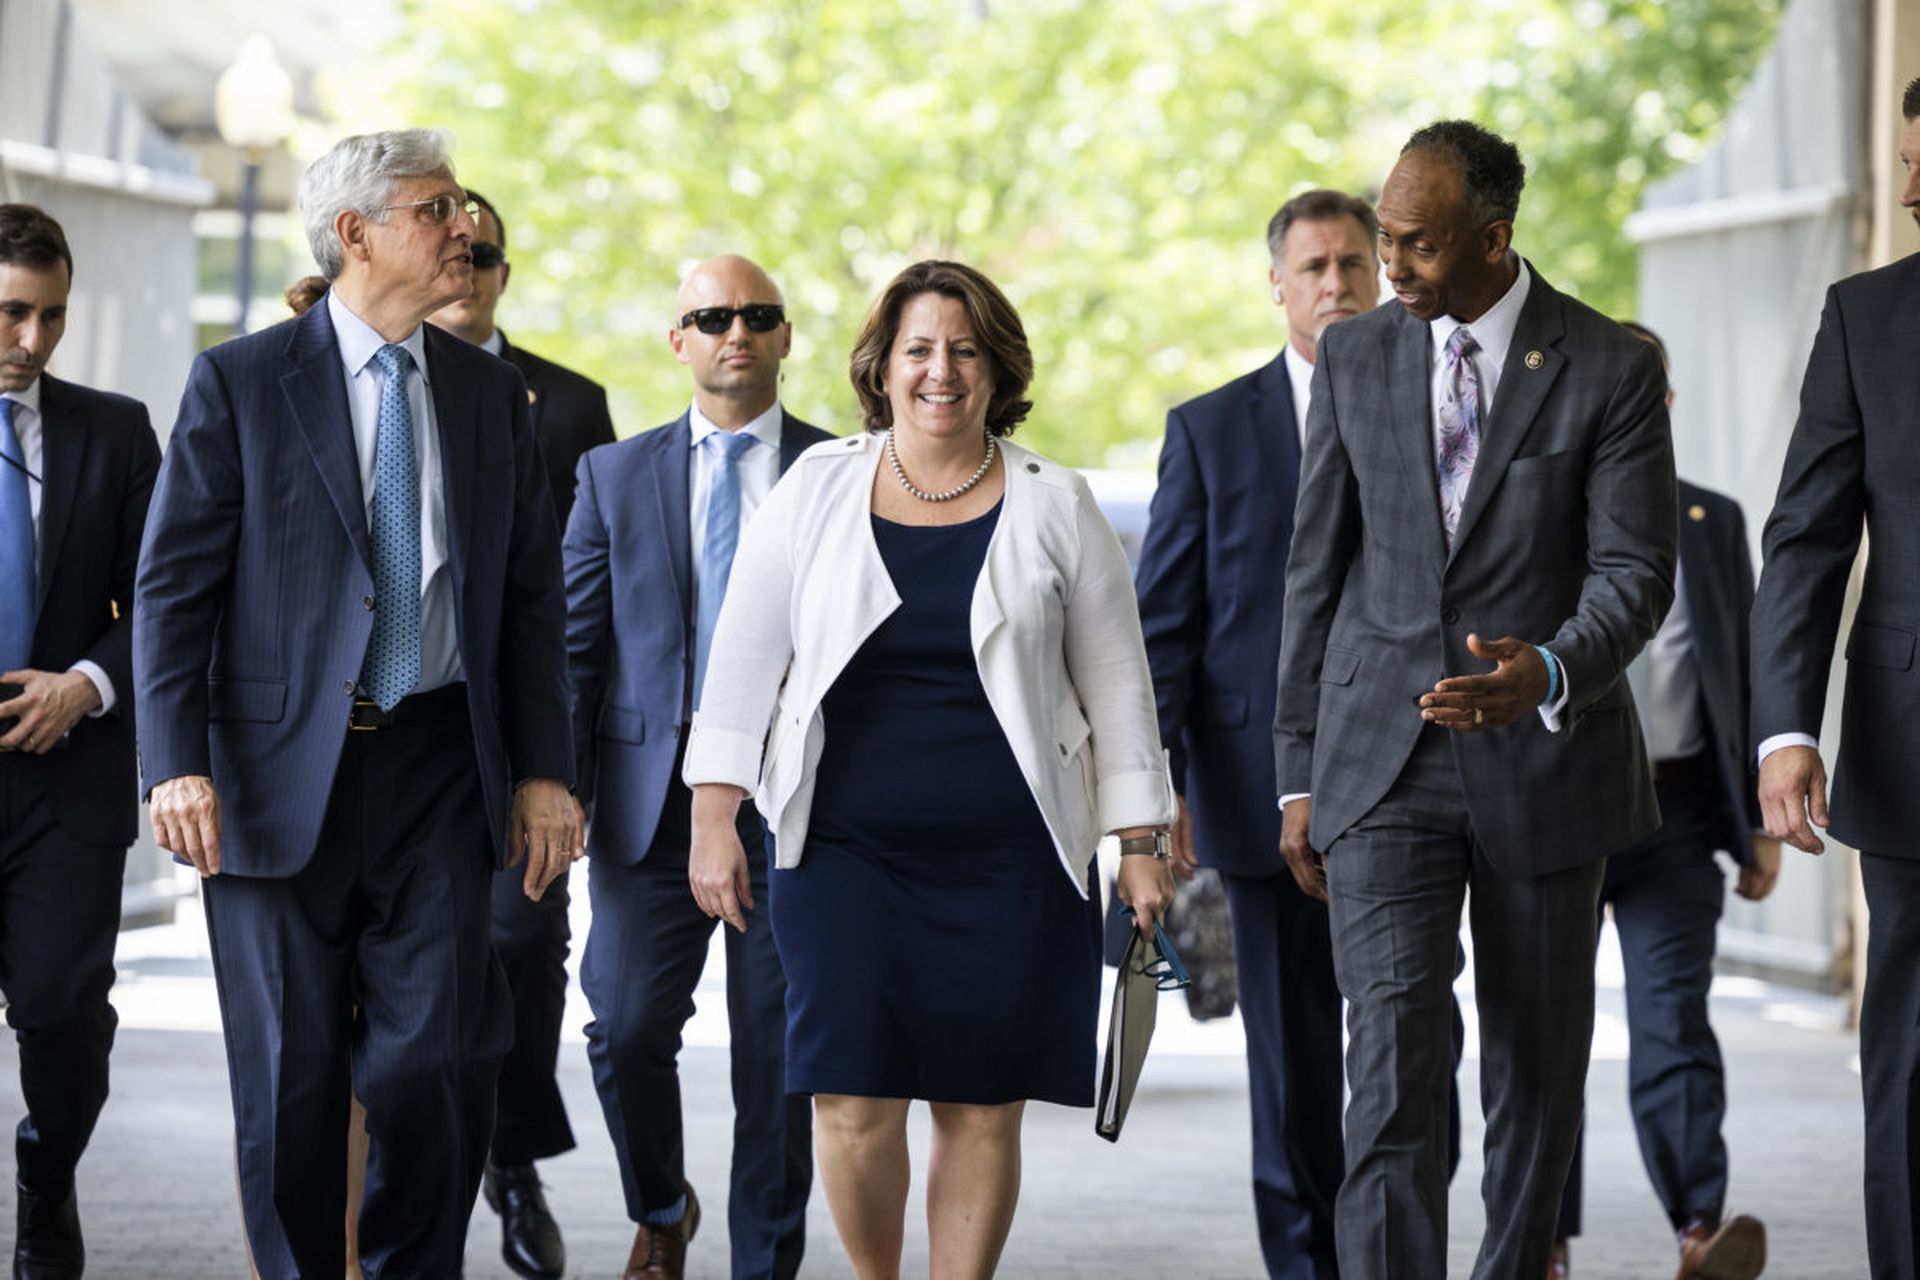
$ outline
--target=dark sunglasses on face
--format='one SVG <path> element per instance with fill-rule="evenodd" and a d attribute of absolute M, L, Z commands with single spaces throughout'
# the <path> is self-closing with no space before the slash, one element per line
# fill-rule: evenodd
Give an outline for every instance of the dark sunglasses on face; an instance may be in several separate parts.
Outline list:
<path fill-rule="evenodd" d="M 680 318 L 679 328 L 696 327 L 701 333 L 713 336 L 724 334 L 730 329 L 736 316 L 742 318 L 750 331 L 761 333 L 772 331 L 784 322 L 784 307 L 778 304 L 754 304 L 743 307 L 708 307 L 689 311 Z"/>
<path fill-rule="evenodd" d="M 475 241 L 471 246 L 472 266 L 479 271 L 502 266 L 506 261 L 504 250 L 500 245 Z"/>

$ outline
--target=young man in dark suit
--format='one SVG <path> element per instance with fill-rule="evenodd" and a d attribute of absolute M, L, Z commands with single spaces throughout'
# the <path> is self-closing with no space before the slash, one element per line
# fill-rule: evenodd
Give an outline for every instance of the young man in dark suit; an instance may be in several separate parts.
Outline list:
<path fill-rule="evenodd" d="M 12 1274 L 38 1280 L 79 1277 L 85 1262 L 74 1174 L 108 1092 L 108 1059 L 117 1020 L 109 1001 L 126 849 L 136 835 L 137 805 L 130 637 L 134 571 L 160 452 L 145 407 L 136 401 L 59 380 L 43 370 L 64 332 L 74 262 L 59 223 L 34 206 L 0 203 L 0 984 L 18 1043 L 21 1087 L 27 1110 L 16 1136 L 17 1211 Z"/>
<path fill-rule="evenodd" d="M 1487 1138 L 1484 1236 L 1474 1274 L 1486 1279 L 1545 1275 L 1578 1123 L 1591 1036 L 1596 913 L 1605 857 L 1658 825 L 1651 774 L 1622 674 L 1671 604 L 1675 554 L 1673 462 L 1657 354 L 1613 322 L 1554 290 L 1510 245 L 1525 169 L 1513 145 L 1471 122 L 1443 121 L 1416 132 L 1404 147 L 1376 206 L 1391 304 L 1326 330 L 1320 345 L 1286 589 L 1275 728 L 1282 853 L 1303 891 L 1329 900 L 1336 977 L 1349 1005 L 1347 1168 L 1335 1210 L 1340 1272 L 1347 1280 L 1429 1274 L 1446 1252 L 1447 1089 L 1451 1063 L 1450 994 L 1463 901 L 1471 912 Z"/>
<path fill-rule="evenodd" d="M 511 1035 L 505 986 L 488 940 L 491 871 L 524 860 L 523 891 L 536 898 L 580 850 L 565 707 L 564 603 L 556 532 L 522 378 L 513 368 L 422 322 L 471 288 L 473 216 L 437 131 L 405 130 L 346 138 L 306 170 L 300 189 L 309 243 L 332 288 L 305 315 L 204 352 L 195 361 L 156 490 L 136 586 L 134 664 L 142 711 L 140 747 L 157 841 L 200 870 L 228 1050 L 243 1212 L 254 1265 L 267 1280 L 343 1272 L 348 1088 L 366 1105 L 369 1161 L 358 1231 L 361 1262 L 369 1274 L 458 1275 L 492 1130 L 499 1065 Z"/>
<path fill-rule="evenodd" d="M 730 254 L 701 263 L 681 284 L 668 340 L 694 381 L 693 405 L 675 421 L 585 456 L 564 547 L 568 603 L 568 657 L 580 793 L 591 817 L 589 883 L 594 913 L 580 976 L 595 1019 L 588 1026 L 588 1052 L 636 1233 L 624 1275 L 629 1280 L 679 1280 L 701 1214 L 696 1192 L 686 1181 L 677 1055 L 716 923 L 696 904 L 689 883 L 691 795 L 679 777 L 686 736 L 697 703 L 711 627 L 727 585 L 738 535 L 795 457 L 828 434 L 790 415 L 778 400 L 780 366 L 792 343 L 780 290 L 756 264 Z M 734 870 L 746 928 L 726 932 L 727 996 L 735 1116 L 729 1212 L 731 1275 L 738 1280 L 791 1280 L 801 1265 L 812 1169 L 810 1104 L 784 1089 L 785 979 L 766 913 L 769 856 L 762 821 L 749 805 L 740 814 L 741 840 L 751 859 Z"/>
<path fill-rule="evenodd" d="M 1679 1280 L 1702 1276 L 1731 1280 L 1758 1275 L 1765 1253 L 1764 1225 L 1748 1215 L 1723 1216 L 1729 1163 L 1721 1129 L 1726 1109 L 1725 1070 L 1708 1014 L 1716 933 L 1726 889 L 1715 852 L 1724 850 L 1738 867 L 1737 893 L 1756 902 L 1771 893 L 1779 871 L 1779 843 L 1762 833 L 1752 774 L 1747 715 L 1750 664 L 1747 621 L 1753 598 L 1753 571 L 1743 512 L 1732 499 L 1681 480 L 1675 602 L 1652 641 L 1629 666 L 1628 675 L 1652 764 L 1662 822 L 1658 831 L 1609 857 L 1601 892 L 1602 907 L 1611 906 L 1623 958 L 1627 998 L 1629 1103 L 1645 1166 L 1679 1243 Z M 1561 1207 L 1554 1275 L 1569 1274 L 1567 1240 L 1581 1231 L 1582 1153 L 1577 1146 Z M 1665 344 L 1644 325 L 1622 323 L 1659 352 L 1667 368 Z"/>
<path fill-rule="evenodd" d="M 562 1154 L 576 1145 L 554 1075 L 567 987 L 565 965 L 569 944 L 569 876 L 562 874 L 537 901 L 525 896 L 517 872 L 505 869 L 495 875 L 492 899 L 492 935 L 513 999 L 514 1039 L 502 1067 L 499 1108 L 482 1190 L 487 1203 L 502 1219 L 502 1258 L 516 1274 L 535 1280 L 554 1280 L 566 1271 L 564 1243 L 534 1167 L 534 1161 Z M 592 380 L 510 343 L 494 319 L 510 275 L 504 223 L 488 199 L 469 187 L 466 195 L 476 203 L 472 294 L 433 313 L 428 322 L 512 363 L 522 373 L 559 527 L 563 530 L 572 507 L 577 461 L 589 449 L 615 440 L 605 389 Z"/>
<path fill-rule="evenodd" d="M 1753 610 L 1753 737 L 1759 762 L 1759 794 L 1767 832 L 1810 854 L 1825 849 L 1815 827 L 1860 850 L 1861 877 L 1871 915 L 1860 1025 L 1861 1065 L 1866 1124 L 1865 1201 L 1869 1259 L 1875 1276 L 1913 1276 L 1920 1259 L 1920 1129 L 1913 1082 L 1920 1073 L 1920 787 L 1915 786 L 1914 761 L 1920 758 L 1920 523 L 1913 506 L 1920 478 L 1920 254 L 1832 285 L 1804 377 L 1799 414 L 1763 538 L 1763 566 Z M 1871 545 L 1859 604 L 1844 651 L 1848 667 L 1831 802 L 1818 745 L 1835 642 L 1863 530 Z M 1905 88 L 1900 153 L 1907 175 L 1900 202 L 1920 221 L 1920 79 Z"/>

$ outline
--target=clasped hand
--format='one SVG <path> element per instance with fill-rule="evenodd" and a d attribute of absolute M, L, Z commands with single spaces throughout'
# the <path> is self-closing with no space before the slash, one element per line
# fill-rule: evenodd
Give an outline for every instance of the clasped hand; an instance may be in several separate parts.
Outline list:
<path fill-rule="evenodd" d="M 0 737 L 0 751 L 21 751 L 33 754 L 45 754 L 58 744 L 88 713 L 100 705 L 100 695 L 92 680 L 80 671 L 55 673 L 29 669 L 0 672 L 0 683 L 21 686 L 21 694 L 0 703 L 0 720 L 15 718 L 19 721 Z"/>

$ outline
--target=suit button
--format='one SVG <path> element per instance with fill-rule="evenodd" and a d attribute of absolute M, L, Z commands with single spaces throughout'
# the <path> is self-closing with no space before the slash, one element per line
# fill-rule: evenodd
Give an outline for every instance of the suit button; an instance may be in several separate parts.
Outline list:
<path fill-rule="evenodd" d="M 1453 625 L 1458 623 L 1460 616 L 1458 610 L 1450 605 L 1443 608 L 1441 616 L 1444 624 Z"/>
<path fill-rule="evenodd" d="M 343 681 L 343 691 L 349 695 L 353 694 L 355 690 L 355 681 L 351 679 Z"/>
<path fill-rule="evenodd" d="M 374 596 L 370 594 L 363 597 L 363 607 L 370 611 L 375 609 L 376 600 Z"/>

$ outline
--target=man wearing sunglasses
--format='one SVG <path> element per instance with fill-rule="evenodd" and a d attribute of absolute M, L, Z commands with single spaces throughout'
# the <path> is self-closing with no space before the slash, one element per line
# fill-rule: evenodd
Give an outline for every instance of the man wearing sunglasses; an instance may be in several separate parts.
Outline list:
<path fill-rule="evenodd" d="M 701 1213 L 685 1176 L 677 1055 L 715 923 L 695 903 L 688 882 L 691 796 L 679 778 L 685 735 L 698 702 L 705 656 L 740 534 L 780 475 L 806 447 L 831 437 L 787 413 L 778 400 L 780 366 L 792 343 L 780 292 L 760 266 L 725 255 L 697 265 L 680 287 L 668 336 L 674 355 L 693 374 L 694 402 L 678 419 L 634 438 L 590 451 L 580 462 L 577 498 L 565 535 L 569 661 L 579 793 L 591 817 L 589 884 L 594 912 L 580 977 L 595 1018 L 588 1026 L 589 1055 L 636 1233 L 625 1277 L 679 1278 Z M 733 1277 L 792 1277 L 800 1267 L 812 1164 L 809 1106 L 784 1088 L 785 981 L 766 917 L 768 844 L 758 815 L 747 805 L 741 815 L 742 845 L 756 855 L 736 872 L 747 927 L 726 937 L 735 1129 L 728 1217 Z"/>
<path fill-rule="evenodd" d="M 524 895 L 519 872 L 509 867 L 494 875 L 491 934 L 513 998 L 514 1040 L 502 1067 L 496 1126 L 483 1184 L 484 1200 L 502 1219 L 502 1258 L 517 1275 L 543 1280 L 565 1274 L 565 1245 L 534 1168 L 534 1161 L 565 1153 L 576 1145 L 554 1075 L 567 987 L 565 964 L 570 941 L 568 876 L 564 872 L 538 901 Z M 510 276 L 503 219 L 484 195 L 468 187 L 467 196 L 478 207 L 472 244 L 473 292 L 432 314 L 428 322 L 512 363 L 525 378 L 530 412 L 545 464 L 558 526 L 564 528 L 573 500 L 575 467 L 586 450 L 615 440 L 605 389 L 594 381 L 510 343 L 494 317 Z"/>
<path fill-rule="evenodd" d="M 308 168 L 299 185 L 304 227 L 330 291 L 302 316 L 204 352 L 194 362 L 156 488 L 136 577 L 133 645 L 141 759 L 157 841 L 200 871 L 227 1048 L 243 1213 L 252 1260 L 263 1280 L 343 1274 L 349 1089 L 364 1102 L 370 1146 L 357 1249 L 367 1275 L 457 1276 L 493 1126 L 499 1067 L 512 1035 L 505 985 L 489 944 L 489 894 L 494 867 L 524 862 L 523 891 L 537 898 L 580 850 L 568 737 L 560 553 L 523 382 L 517 371 L 422 321 L 471 289 L 473 221 L 439 132 L 422 128 L 346 138 Z"/>

